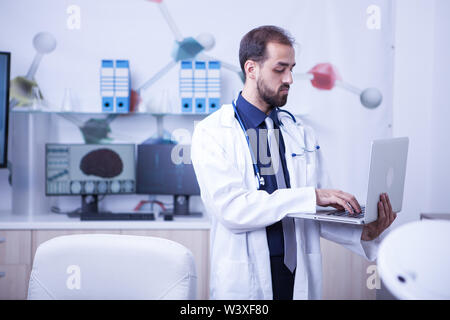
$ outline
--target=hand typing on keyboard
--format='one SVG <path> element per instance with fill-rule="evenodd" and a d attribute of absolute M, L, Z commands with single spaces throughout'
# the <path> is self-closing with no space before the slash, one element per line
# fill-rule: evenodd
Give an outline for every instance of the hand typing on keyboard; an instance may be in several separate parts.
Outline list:
<path fill-rule="evenodd" d="M 326 189 L 316 189 L 316 201 L 317 205 L 322 206 L 331 206 L 337 209 L 343 210 L 347 210 L 351 214 L 357 213 L 360 214 L 361 212 L 361 208 L 358 202 L 354 196 L 348 193 L 344 192 L 340 190 Z"/>
<path fill-rule="evenodd" d="M 333 211 L 331 214 L 331 215 L 338 216 L 346 217 L 359 218 L 363 217 L 365 212 L 365 207 L 363 206 L 361 207 L 361 211 L 360 213 L 354 212 L 356 213 L 352 213 L 347 210 L 341 210 Z"/>

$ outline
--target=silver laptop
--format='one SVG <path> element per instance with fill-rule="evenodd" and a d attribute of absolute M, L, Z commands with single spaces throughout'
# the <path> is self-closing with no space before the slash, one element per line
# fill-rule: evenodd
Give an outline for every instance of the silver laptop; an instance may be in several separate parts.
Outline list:
<path fill-rule="evenodd" d="M 382 193 L 387 193 L 394 212 L 401 212 L 403 197 L 409 140 L 406 136 L 401 138 L 397 138 L 374 140 L 372 143 L 368 184 L 367 199 L 365 205 L 361 205 L 362 210 L 361 214 L 356 213 L 352 214 L 345 210 L 339 210 L 327 207 L 317 207 L 316 213 L 289 213 L 288 217 L 311 219 L 334 222 L 358 224 L 367 224 L 377 220 L 378 214 L 378 202 Z"/>

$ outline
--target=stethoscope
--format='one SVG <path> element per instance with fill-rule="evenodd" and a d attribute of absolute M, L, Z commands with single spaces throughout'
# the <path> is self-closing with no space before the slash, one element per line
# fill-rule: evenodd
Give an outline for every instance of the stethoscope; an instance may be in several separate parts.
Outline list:
<path fill-rule="evenodd" d="M 242 120 L 238 112 L 237 111 L 235 101 L 232 101 L 232 105 L 237 119 L 239 124 L 243 131 L 250 151 L 256 182 L 257 180 L 258 189 L 260 189 L 265 183 L 264 177 L 262 177 L 258 166 L 257 165 L 257 161 L 250 144 L 250 140 Z M 313 149 L 308 149 L 303 146 L 303 153 L 292 153 L 291 156 L 294 157 L 304 156 L 307 153 L 311 153 L 316 151 L 320 149 L 320 145 L 316 145 Z M 296 119 L 294 115 L 288 111 L 277 108 L 277 112 L 283 112 L 289 115 L 293 122 L 297 123 Z M 280 119 L 280 125 L 283 126 L 283 124 Z"/>

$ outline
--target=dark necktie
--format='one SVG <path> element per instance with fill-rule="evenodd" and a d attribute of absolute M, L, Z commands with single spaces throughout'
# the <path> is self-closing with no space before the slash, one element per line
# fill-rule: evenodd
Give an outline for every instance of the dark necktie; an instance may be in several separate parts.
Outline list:
<path fill-rule="evenodd" d="M 282 219 L 282 223 L 284 240 L 284 263 L 288 269 L 292 272 L 296 269 L 296 258 L 297 254 L 294 218 L 286 217 Z M 276 178 L 278 189 L 286 188 L 286 184 L 281 161 L 280 157 L 278 140 L 276 137 L 273 120 L 269 117 L 266 117 L 265 121 L 268 131 L 268 138 L 269 148 L 271 156 L 272 166 Z M 280 134 L 278 130 L 277 134 Z"/>

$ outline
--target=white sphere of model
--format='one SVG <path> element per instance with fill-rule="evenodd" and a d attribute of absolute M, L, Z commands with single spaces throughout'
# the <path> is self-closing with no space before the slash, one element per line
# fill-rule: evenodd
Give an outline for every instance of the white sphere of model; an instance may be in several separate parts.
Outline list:
<path fill-rule="evenodd" d="M 57 42 L 55 38 L 49 33 L 45 32 L 41 32 L 37 34 L 36 34 L 34 38 L 33 39 L 33 44 L 38 53 L 45 54 L 52 52 L 56 47 Z"/>
<path fill-rule="evenodd" d="M 363 105 L 364 106 L 370 109 L 372 109 L 376 108 L 381 104 L 382 100 L 382 96 L 379 90 L 375 88 L 368 88 L 363 91 L 360 96 L 360 100 Z"/>
<path fill-rule="evenodd" d="M 208 33 L 200 33 L 196 38 L 197 41 L 203 46 L 205 51 L 211 50 L 215 45 L 215 39 L 213 35 Z"/>

